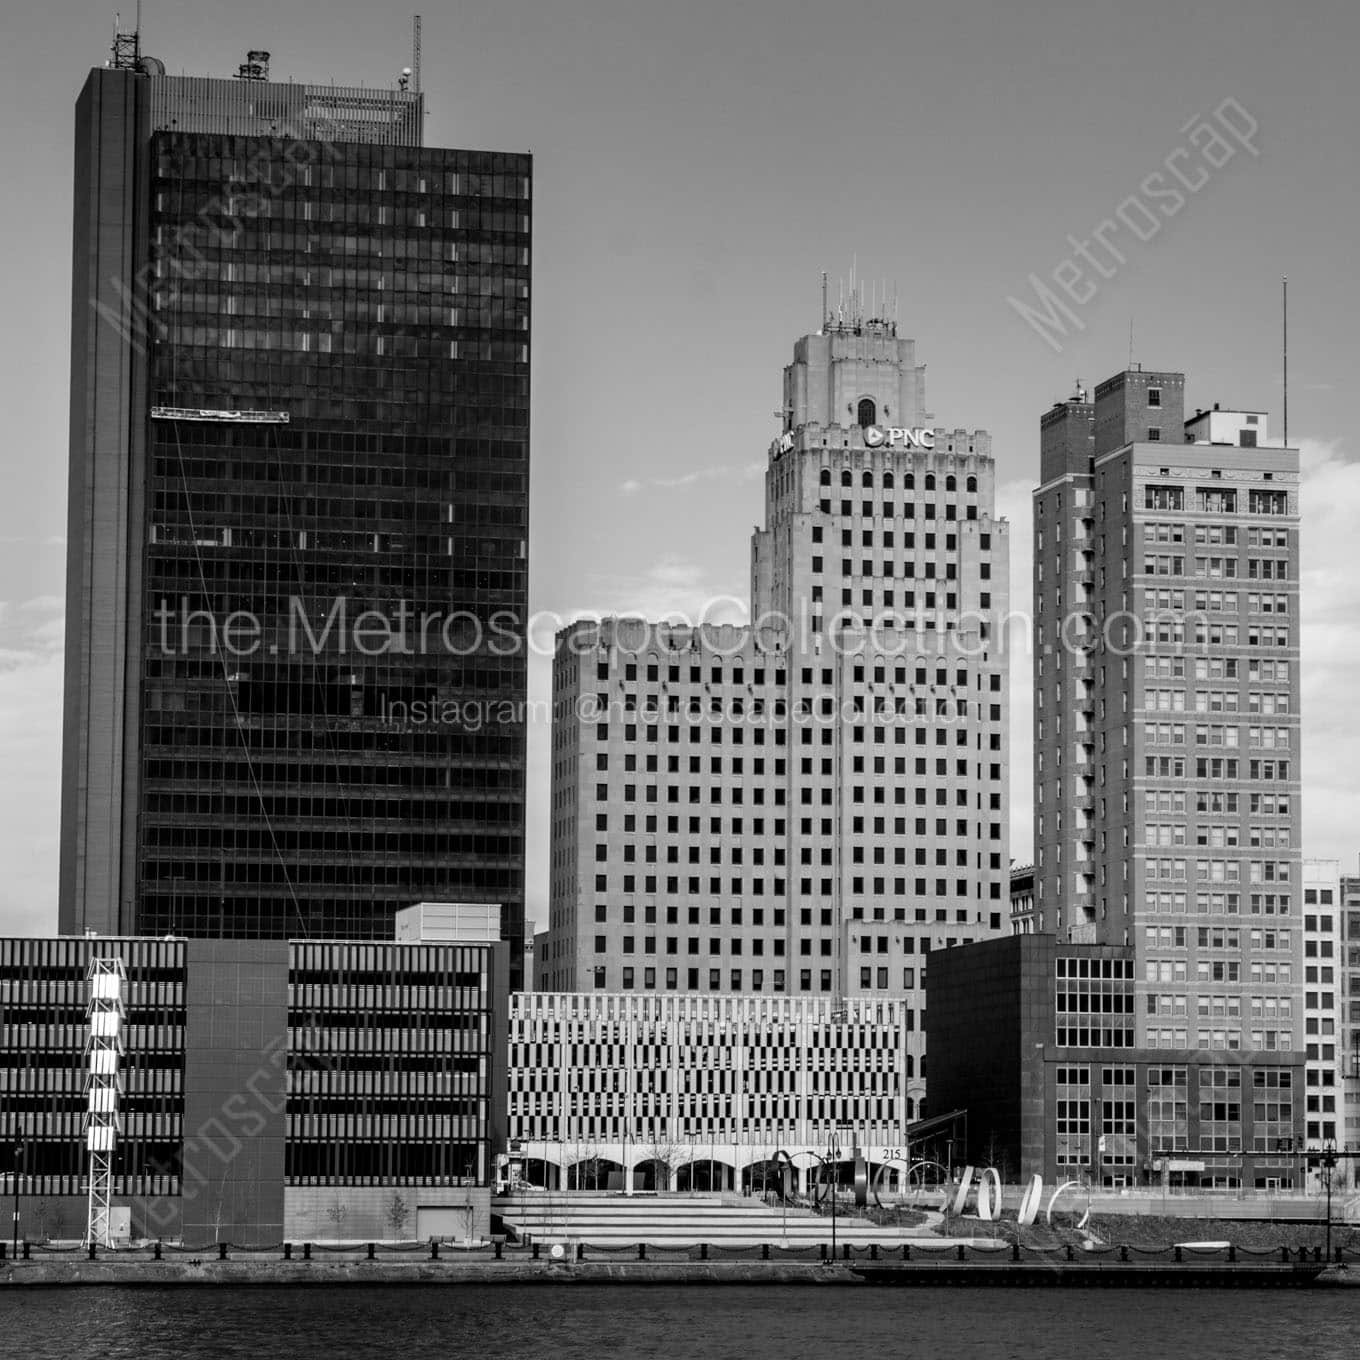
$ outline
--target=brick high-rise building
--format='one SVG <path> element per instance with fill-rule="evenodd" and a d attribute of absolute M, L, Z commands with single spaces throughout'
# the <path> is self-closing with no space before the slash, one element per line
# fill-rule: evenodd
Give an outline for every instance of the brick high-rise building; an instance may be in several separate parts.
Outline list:
<path fill-rule="evenodd" d="M 1052 408 L 1041 420 L 1041 484 L 1034 494 L 1036 922 L 1071 943 L 1130 945 L 1136 958 L 1138 1046 L 1297 1051 L 1302 1046 L 1300 870 L 1298 454 L 1269 444 L 1264 413 L 1204 409 L 1185 419 L 1183 374 L 1127 371 Z"/>
<path fill-rule="evenodd" d="M 988 937 L 1008 929 L 1007 662 L 998 629 L 1008 604 L 1007 523 L 994 517 L 994 466 L 988 434 L 931 426 L 914 346 L 888 321 L 852 318 L 799 340 L 784 379 L 784 432 L 768 451 L 764 526 L 753 535 L 751 627 L 684 627 L 613 620 L 573 625 L 560 636 L 555 665 L 550 923 L 538 975 L 544 989 L 906 997 L 910 1077 L 921 1050 L 916 1017 L 930 949 Z"/>
<path fill-rule="evenodd" d="M 515 976 L 523 960 L 525 618 L 527 557 L 531 161 L 527 155 L 423 148 L 420 92 L 271 83 L 265 53 L 254 53 L 235 79 L 172 77 L 121 34 L 111 68 L 92 71 L 77 104 L 70 507 L 60 922 L 63 931 L 256 937 L 389 938 L 394 910 L 422 898 L 500 903 Z"/>

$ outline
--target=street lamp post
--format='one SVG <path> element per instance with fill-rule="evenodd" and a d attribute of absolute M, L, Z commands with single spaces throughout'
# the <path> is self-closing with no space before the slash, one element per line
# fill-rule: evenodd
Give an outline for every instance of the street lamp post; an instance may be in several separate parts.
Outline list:
<path fill-rule="evenodd" d="M 1333 1170 L 1337 1163 L 1336 1147 L 1334 1139 L 1327 1139 L 1323 1144 L 1321 1164 L 1325 1176 L 1326 1194 L 1326 1204 L 1325 1253 L 1326 1259 L 1330 1264 L 1332 1257 L 1331 1232 L 1332 1227 L 1331 1206 Z"/>
<path fill-rule="evenodd" d="M 20 1207 L 20 1169 L 24 1155 L 24 1149 L 22 1145 L 16 1145 L 14 1149 L 13 1162 L 14 1197 L 12 1227 L 13 1237 L 13 1259 L 17 1260 L 19 1247 Z"/>
<path fill-rule="evenodd" d="M 831 1169 L 832 1249 L 832 1259 L 836 1260 L 837 1250 L 837 1208 L 840 1150 L 837 1134 L 833 1132 L 829 1140 L 828 1155 Z"/>

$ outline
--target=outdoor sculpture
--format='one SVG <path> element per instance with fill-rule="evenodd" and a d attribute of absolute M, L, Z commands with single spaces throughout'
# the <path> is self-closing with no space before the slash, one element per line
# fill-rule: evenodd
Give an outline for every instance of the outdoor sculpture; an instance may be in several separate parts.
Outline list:
<path fill-rule="evenodd" d="M 1000 1218 L 1002 1205 L 1002 1192 L 999 1174 L 994 1168 L 988 1167 L 982 1171 L 978 1184 L 976 1204 L 978 1218 L 983 1221 L 995 1221 Z"/>

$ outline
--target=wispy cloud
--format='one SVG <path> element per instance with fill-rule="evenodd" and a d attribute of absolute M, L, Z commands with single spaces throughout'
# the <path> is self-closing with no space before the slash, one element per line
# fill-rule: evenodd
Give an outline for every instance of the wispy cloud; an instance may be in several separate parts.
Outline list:
<path fill-rule="evenodd" d="M 1354 571 L 1353 528 L 1360 514 L 1360 462 L 1347 457 L 1341 441 L 1299 440 L 1301 467 L 1301 582 L 1302 772 L 1303 776 L 1304 854 L 1341 859 L 1353 870 L 1360 839 L 1355 817 L 1360 749 L 1360 726 L 1355 722 L 1355 677 L 1360 671 L 1360 576 Z"/>
<path fill-rule="evenodd" d="M 629 479 L 619 484 L 618 490 L 622 494 L 631 496 L 647 490 L 673 490 L 713 482 L 749 482 L 762 476 L 766 467 L 765 462 L 753 462 L 748 464 L 718 466 L 695 470 L 672 477 L 662 477 L 643 479 Z"/>
<path fill-rule="evenodd" d="M 19 608 L 28 613 L 42 613 L 47 614 L 64 611 L 65 602 L 62 597 L 54 595 L 39 595 L 21 603 Z"/>
<path fill-rule="evenodd" d="M 0 748 L 5 760 L 5 778 L 0 781 L 0 852 L 9 869 L 0 885 L 0 934 L 34 935 L 55 932 L 58 866 L 63 672 L 61 601 L 55 597 L 38 597 L 10 607 L 0 601 Z"/>
<path fill-rule="evenodd" d="M 11 671 L 42 662 L 61 652 L 64 641 L 64 602 L 56 596 L 38 596 L 16 604 L 0 600 L 0 671 Z"/>

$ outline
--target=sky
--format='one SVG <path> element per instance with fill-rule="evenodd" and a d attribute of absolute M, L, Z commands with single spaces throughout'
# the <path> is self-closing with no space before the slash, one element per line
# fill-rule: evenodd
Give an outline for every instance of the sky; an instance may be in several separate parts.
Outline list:
<path fill-rule="evenodd" d="M 1265 409 L 1278 432 L 1282 405 L 1280 277 L 1290 277 L 1289 425 L 1303 462 L 1304 853 L 1356 868 L 1360 837 L 1360 732 L 1351 695 L 1360 666 L 1360 581 L 1349 546 L 1360 509 L 1360 449 L 1351 427 L 1360 272 L 1352 268 L 1360 200 L 1354 137 L 1360 122 L 1360 9 L 1350 0 L 959 1 L 921 8 L 890 0 L 686 0 L 462 0 L 454 6 L 422 0 L 427 143 L 535 153 L 531 610 L 566 617 L 578 611 L 698 612 L 713 597 L 748 598 L 749 532 L 763 518 L 761 471 L 794 340 L 819 326 L 822 270 L 835 297 L 850 268 L 897 291 L 901 334 L 915 338 L 937 424 L 992 431 L 1001 512 L 1011 519 L 1013 609 L 1028 609 L 1031 491 L 1037 475 L 1038 416 L 1054 402 L 1135 362 L 1187 373 L 1186 405 Z M 0 176 L 12 205 L 3 228 L 0 368 L 6 432 L 0 542 L 0 935 L 55 931 L 59 820 L 73 103 L 89 68 L 107 59 L 113 6 L 48 0 L 7 12 L 0 98 Z M 337 0 L 146 0 L 142 47 L 176 73 L 231 75 L 250 47 L 271 50 L 274 78 L 390 86 L 410 59 L 410 12 Z M 1012 857 L 1031 857 L 1029 655 L 1012 655 Z M 530 737 L 529 915 L 546 915 L 547 729 Z M 1036 282 L 1067 302 L 1054 323 L 1035 322 Z M 546 697 L 550 673 L 544 657 L 532 664 L 531 691 Z"/>

